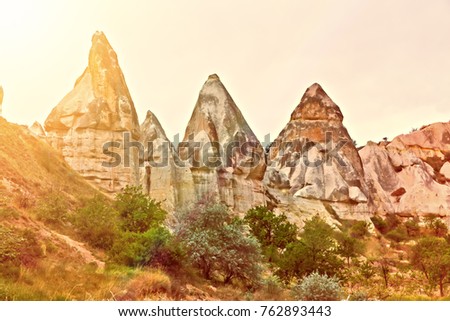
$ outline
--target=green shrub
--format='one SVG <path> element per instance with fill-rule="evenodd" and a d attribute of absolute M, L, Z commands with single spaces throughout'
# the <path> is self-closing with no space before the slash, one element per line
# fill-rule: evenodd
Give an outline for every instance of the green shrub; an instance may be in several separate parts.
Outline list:
<path fill-rule="evenodd" d="M 164 222 L 167 213 L 161 207 L 160 203 L 150 198 L 142 192 L 142 187 L 138 186 L 126 186 L 123 192 L 117 194 L 114 206 L 115 205 L 120 217 L 123 230 L 132 232 L 143 233 L 153 227 L 158 226 Z"/>
<path fill-rule="evenodd" d="M 381 232 L 383 234 L 387 232 L 387 224 L 384 219 L 379 216 L 376 215 L 376 216 L 371 217 L 371 220 L 377 230 Z"/>
<path fill-rule="evenodd" d="M 60 192 L 52 192 L 46 196 L 39 202 L 36 210 L 37 212 L 37 218 L 45 223 L 55 225 L 65 225 L 69 220 L 69 216 L 68 212 L 69 206 L 68 202 Z"/>
<path fill-rule="evenodd" d="M 396 242 L 400 242 L 404 241 L 408 239 L 408 235 L 406 227 L 401 225 L 392 230 L 387 233 L 386 232 L 386 237 Z"/>
<path fill-rule="evenodd" d="M 288 244 L 284 252 L 283 252 L 277 265 L 278 269 L 275 273 L 285 282 L 289 282 L 294 277 L 299 278 L 316 271 L 322 274 L 333 275 L 339 274 L 344 262 L 339 256 L 339 245 L 336 239 L 336 234 L 332 227 L 317 216 L 306 222 L 302 233 L 300 233 L 300 239 L 294 242 Z"/>
<path fill-rule="evenodd" d="M 273 262 L 277 260 L 280 252 L 285 249 L 287 245 L 297 239 L 298 230 L 297 226 L 289 222 L 285 214 L 276 215 L 266 207 L 261 206 L 250 209 L 243 220 L 249 225 L 251 233 L 254 235 L 261 245 L 263 254 L 269 262 Z"/>
<path fill-rule="evenodd" d="M 38 258 L 42 256 L 41 248 L 34 233 L 29 230 L 19 230 L 10 228 L 0 225 L 0 275 L 6 278 L 16 279 L 19 275 L 21 266 L 29 267 L 33 267 L 36 265 Z"/>
<path fill-rule="evenodd" d="M 429 234 L 438 237 L 445 237 L 448 233 L 448 228 L 446 224 L 438 217 L 434 215 L 431 215 L 425 218 L 426 226 L 429 231 L 428 235 Z"/>
<path fill-rule="evenodd" d="M 420 235 L 420 228 L 418 219 L 417 219 L 413 218 L 415 219 L 410 219 L 405 222 L 405 226 L 409 237 L 416 237 Z"/>
<path fill-rule="evenodd" d="M 133 187 L 127 186 L 123 191 L 117 195 L 114 205 L 118 212 L 118 231 L 109 253 L 111 260 L 117 263 L 135 267 L 138 266 L 149 266 L 163 268 L 167 270 L 175 270 L 181 266 L 183 257 L 180 247 L 167 228 L 163 226 L 166 213 L 161 207 L 160 203 L 153 200 L 143 193 L 141 187 Z"/>
<path fill-rule="evenodd" d="M 368 228 L 368 224 L 366 222 L 362 221 L 357 221 L 359 222 L 354 223 L 350 229 L 350 236 L 354 238 L 358 238 L 361 239 L 363 238 L 369 234 Z"/>
<path fill-rule="evenodd" d="M 77 210 L 73 218 L 73 222 L 81 238 L 92 246 L 106 250 L 110 249 L 118 233 L 118 214 L 114 209 L 107 205 L 105 201 L 102 197 L 97 196 L 90 200 L 89 200 L 85 206 Z"/>
<path fill-rule="evenodd" d="M 329 277 L 326 275 L 321 275 L 316 272 L 314 272 L 309 275 L 303 278 L 299 284 L 293 288 L 294 295 L 298 300 L 309 301 L 335 301 L 339 300 L 342 292 L 338 279 L 334 277 Z"/>

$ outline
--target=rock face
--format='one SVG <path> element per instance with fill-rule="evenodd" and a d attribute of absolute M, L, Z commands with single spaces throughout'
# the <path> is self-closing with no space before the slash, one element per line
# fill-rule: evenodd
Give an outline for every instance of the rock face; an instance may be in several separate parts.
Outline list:
<path fill-rule="evenodd" d="M 405 216 L 419 216 L 433 214 L 443 216 L 450 224 L 450 171 L 450 123 L 435 123 L 408 134 L 397 136 L 392 142 L 378 144 L 371 142 L 359 151 L 364 165 L 366 178 L 376 206 L 376 213 L 381 214 L 393 213 Z"/>
<path fill-rule="evenodd" d="M 180 161 L 177 167 L 179 180 L 178 184 L 179 200 L 181 204 L 197 200 L 209 194 L 214 194 L 220 200 L 238 212 L 244 212 L 253 206 L 264 204 L 264 188 L 262 182 L 265 170 L 264 153 L 263 148 L 245 120 L 243 116 L 217 75 L 210 75 L 201 90 L 191 118 L 186 129 L 184 141 L 178 146 Z"/>
<path fill-rule="evenodd" d="M 319 212 L 325 208 L 330 214 L 345 218 L 350 217 L 364 219 L 368 217 L 370 196 L 364 180 L 364 172 L 360 158 L 351 138 L 342 123 L 343 116 L 339 108 L 328 96 L 319 84 L 314 84 L 307 89 L 300 102 L 291 115 L 290 120 L 271 146 L 268 157 L 269 161 L 268 168 L 265 177 L 265 182 L 273 195 L 277 197 L 282 204 L 298 204 L 300 208 L 311 208 L 311 212 Z"/>
<path fill-rule="evenodd" d="M 92 45 L 89 55 L 89 61 L 88 66 L 81 76 L 76 82 L 74 87 L 52 111 L 45 122 L 45 126 L 50 144 L 61 152 L 67 162 L 84 177 L 92 181 L 104 190 L 111 192 L 119 191 L 127 184 L 137 184 L 139 179 L 138 152 L 136 148 L 130 148 L 130 142 L 139 139 L 139 125 L 137 115 L 115 53 L 104 34 L 97 31 L 92 38 Z M 108 146 L 107 142 L 115 142 Z"/>
<path fill-rule="evenodd" d="M 144 190 L 148 193 L 150 197 L 161 202 L 165 210 L 171 212 L 175 209 L 177 192 L 176 185 L 177 180 L 174 159 L 174 150 L 172 145 L 166 135 L 160 123 L 154 114 L 149 110 L 145 119 L 141 126 L 141 134 L 140 141 L 143 145 L 145 149 L 144 157 L 140 161 L 140 182 Z"/>

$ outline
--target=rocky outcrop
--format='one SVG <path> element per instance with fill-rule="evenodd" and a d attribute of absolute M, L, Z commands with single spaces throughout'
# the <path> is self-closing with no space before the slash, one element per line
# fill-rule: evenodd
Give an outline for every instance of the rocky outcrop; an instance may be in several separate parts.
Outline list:
<path fill-rule="evenodd" d="M 264 153 L 263 148 L 217 75 L 210 75 L 201 90 L 191 118 L 186 129 L 184 140 L 180 144 L 178 149 L 180 158 L 177 167 L 179 180 L 178 184 L 179 200 L 182 205 L 209 195 L 214 195 L 221 201 L 238 212 L 244 212 L 254 206 L 264 204 L 264 188 L 262 182 L 265 170 Z"/>
<path fill-rule="evenodd" d="M 137 184 L 139 179 L 138 152 L 137 148 L 130 148 L 132 142 L 139 139 L 139 125 L 137 115 L 123 75 L 118 63 L 117 56 L 103 33 L 97 31 L 92 38 L 92 46 L 90 50 L 88 66 L 81 76 L 76 82 L 74 87 L 52 111 L 45 122 L 45 126 L 50 144 L 61 152 L 66 161 L 83 176 L 107 192 L 115 192 L 120 190 L 127 184 Z"/>
<path fill-rule="evenodd" d="M 296 204 L 305 211 L 321 213 L 325 211 L 336 218 L 349 218 L 366 219 L 370 213 L 370 196 L 364 180 L 364 172 L 360 158 L 351 138 L 342 123 L 343 116 L 339 108 L 328 96 L 319 84 L 314 84 L 307 89 L 300 102 L 293 112 L 288 123 L 271 146 L 268 157 L 269 163 L 265 181 L 271 193 L 278 198 L 281 204 Z"/>
<path fill-rule="evenodd" d="M 42 126 L 39 122 L 35 121 L 32 125 L 28 127 L 29 131 L 36 136 L 41 137 L 45 137 L 46 135 L 46 134 Z"/>
<path fill-rule="evenodd" d="M 160 123 L 154 114 L 149 110 L 145 119 L 141 126 L 141 134 L 140 141 L 145 149 L 144 156 L 140 161 L 140 182 L 145 192 L 152 198 L 160 202 L 166 211 L 171 212 L 175 209 L 177 192 L 176 186 L 177 182 L 176 171 L 174 160 L 174 150 L 172 145 L 168 139 Z"/>
<path fill-rule="evenodd" d="M 434 214 L 450 219 L 450 185 L 449 181 L 450 159 L 450 123 L 436 123 L 422 128 L 414 132 L 396 137 L 389 143 L 377 143 L 369 142 L 360 152 L 364 165 L 367 182 L 373 195 L 377 213 L 381 215 L 391 213 L 403 216 L 424 216 Z"/>

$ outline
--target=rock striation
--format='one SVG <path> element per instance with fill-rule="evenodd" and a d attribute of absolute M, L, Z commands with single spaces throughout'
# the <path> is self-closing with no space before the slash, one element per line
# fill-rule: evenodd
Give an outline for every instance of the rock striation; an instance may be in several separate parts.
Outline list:
<path fill-rule="evenodd" d="M 359 152 L 364 165 L 367 183 L 373 196 L 377 214 L 383 215 L 388 214 L 397 214 L 401 216 L 415 216 L 438 215 L 446 218 L 450 224 L 450 172 L 450 123 L 435 123 L 408 134 L 398 136 L 388 143 L 376 143 L 370 142 Z"/>
<path fill-rule="evenodd" d="M 254 206 L 264 204 L 264 187 L 262 182 L 265 170 L 264 151 L 260 143 L 244 118 L 241 112 L 216 74 L 210 75 L 200 91 L 198 99 L 191 117 L 186 129 L 184 138 L 178 148 L 180 160 L 178 167 L 179 178 L 178 195 L 180 203 L 183 204 L 213 195 L 233 209 L 238 212 L 244 212 Z"/>
<path fill-rule="evenodd" d="M 93 182 L 102 189 L 108 192 L 116 192 L 122 189 L 126 184 L 137 184 L 139 179 L 139 165 L 138 150 L 130 147 L 130 143 L 139 139 L 140 129 L 137 115 L 115 52 L 102 32 L 96 32 L 92 38 L 92 46 L 90 50 L 88 66 L 76 82 L 74 87 L 51 112 L 45 122 L 45 126 L 50 144 L 55 148 L 60 151 L 68 164 L 87 179 Z M 107 142 L 115 142 L 108 146 Z"/>
<path fill-rule="evenodd" d="M 276 196 L 281 204 L 295 203 L 306 211 L 309 207 L 311 212 L 329 212 L 333 215 L 342 218 L 355 218 L 366 219 L 370 212 L 370 195 L 364 179 L 364 171 L 361 160 L 351 138 L 343 124 L 343 116 L 338 106 L 332 101 L 319 84 L 314 84 L 306 90 L 300 102 L 291 115 L 290 120 L 270 147 L 268 158 L 269 163 L 265 178 L 265 182 L 272 194 Z"/>

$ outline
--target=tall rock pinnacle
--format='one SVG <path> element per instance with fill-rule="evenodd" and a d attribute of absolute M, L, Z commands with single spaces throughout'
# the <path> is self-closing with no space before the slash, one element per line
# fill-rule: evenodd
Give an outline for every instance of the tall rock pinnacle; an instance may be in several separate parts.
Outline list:
<path fill-rule="evenodd" d="M 135 140 L 139 138 L 139 125 L 136 112 L 115 52 L 102 32 L 96 32 L 92 38 L 92 45 L 90 50 L 88 66 L 76 82 L 74 87 L 52 111 L 45 122 L 45 128 L 48 133 L 50 143 L 57 149 L 61 151 L 65 159 L 72 167 L 104 189 L 111 192 L 119 190 L 126 184 L 136 183 L 138 179 L 138 158 L 136 149 L 126 149 L 125 140 Z M 120 164 L 114 164 L 118 159 L 105 154 L 106 143 L 114 141 L 121 146 L 114 146 L 116 154 L 122 154 Z M 112 148 L 108 151 L 112 152 Z"/>
<path fill-rule="evenodd" d="M 279 194 L 281 198 L 290 195 L 293 199 L 314 200 L 329 203 L 338 214 L 355 211 L 364 214 L 368 213 L 367 204 L 370 199 L 364 179 L 364 172 L 360 158 L 351 138 L 342 123 L 343 116 L 339 108 L 318 84 L 314 84 L 307 89 L 300 102 L 293 112 L 288 123 L 271 146 L 269 157 L 269 168 L 266 173 L 265 182 L 274 194 Z M 288 203 L 294 200 L 284 200 Z"/>
<path fill-rule="evenodd" d="M 215 194 L 224 203 L 239 212 L 245 211 L 253 206 L 264 203 L 264 189 L 262 184 L 265 168 L 263 148 L 244 118 L 241 112 L 220 80 L 216 74 L 209 76 L 201 90 L 191 118 L 186 129 L 184 140 L 180 146 L 189 146 L 193 148 L 179 148 L 179 154 L 182 160 L 190 159 L 189 167 L 179 168 L 181 175 L 180 201 L 198 200 L 207 194 Z"/>

